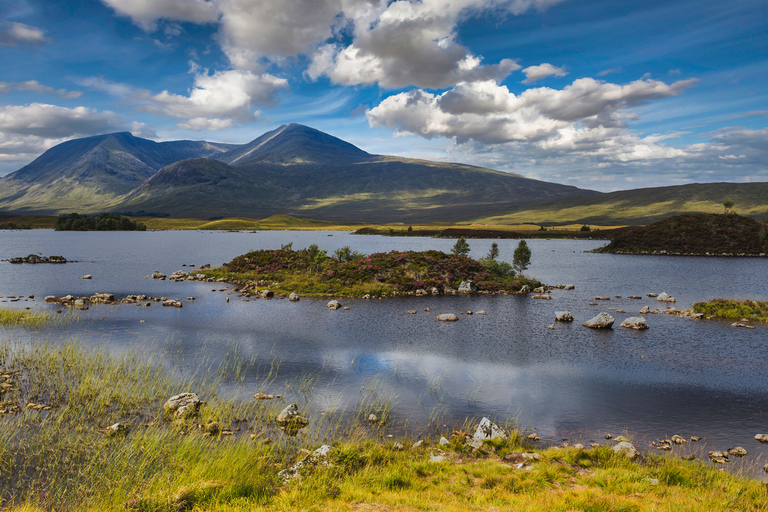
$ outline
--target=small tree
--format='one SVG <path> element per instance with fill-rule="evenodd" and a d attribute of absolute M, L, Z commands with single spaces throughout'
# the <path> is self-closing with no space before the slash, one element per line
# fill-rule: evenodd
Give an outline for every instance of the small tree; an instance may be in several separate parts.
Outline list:
<path fill-rule="evenodd" d="M 451 251 L 454 255 L 458 255 L 467 256 L 471 250 L 469 245 L 463 236 L 458 239 L 456 243 L 453 247 Z"/>
<path fill-rule="evenodd" d="M 519 274 L 522 274 L 522 271 L 526 270 L 530 264 L 531 258 L 531 250 L 529 249 L 525 240 L 520 240 L 518 246 L 515 250 L 513 256 L 513 265 L 516 270 Z"/>
<path fill-rule="evenodd" d="M 494 242 L 491 246 L 490 250 L 487 257 L 488 260 L 494 260 L 499 256 L 499 252 L 498 243 Z"/>
<path fill-rule="evenodd" d="M 724 212 L 724 214 L 726 214 L 733 209 L 735 205 L 734 201 L 730 200 L 726 200 L 728 201 L 723 202 Z"/>
<path fill-rule="evenodd" d="M 590 226 L 585 224 L 586 225 L 582 225 L 582 228 L 581 226 L 580 231 L 585 232 L 591 231 L 591 230 Z"/>
<path fill-rule="evenodd" d="M 412 226 L 409 226 L 407 230 L 408 233 L 412 233 L 413 231 L 413 230 Z"/>

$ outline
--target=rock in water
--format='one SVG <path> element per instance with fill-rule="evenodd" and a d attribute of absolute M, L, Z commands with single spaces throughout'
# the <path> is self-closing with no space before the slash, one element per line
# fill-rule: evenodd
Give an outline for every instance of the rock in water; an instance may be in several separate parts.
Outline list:
<path fill-rule="evenodd" d="M 630 317 L 625 320 L 619 325 L 624 328 L 629 328 L 639 330 L 648 329 L 649 327 L 644 317 L 642 316 L 635 317 Z"/>
<path fill-rule="evenodd" d="M 92 279 L 92 275 L 90 274 L 88 274 L 81 277 L 79 278 L 82 279 L 88 280 Z"/>
<path fill-rule="evenodd" d="M 612 449 L 614 452 L 619 453 L 624 455 L 631 460 L 637 458 L 639 454 L 633 445 L 630 442 L 624 441 L 615 445 Z"/>
<path fill-rule="evenodd" d="M 676 302 L 675 298 L 673 297 L 665 291 L 664 291 L 656 297 L 657 301 L 668 302 L 672 302 L 672 303 Z"/>
<path fill-rule="evenodd" d="M 437 320 L 440 321 L 445 321 L 450 322 L 457 321 L 458 317 L 454 314 L 442 314 L 437 316 Z"/>
<path fill-rule="evenodd" d="M 747 451 L 744 447 L 736 446 L 738 447 L 728 449 L 728 453 L 731 455 L 738 457 L 743 457 L 747 455 Z"/>
<path fill-rule="evenodd" d="M 289 301 L 293 301 L 295 302 L 300 300 L 300 296 L 296 292 L 292 292 L 289 296 Z"/>
<path fill-rule="evenodd" d="M 200 398 L 196 393 L 183 393 L 172 397 L 165 403 L 164 409 L 167 414 L 172 414 L 177 417 L 188 417 L 195 416 L 203 403 Z"/>
<path fill-rule="evenodd" d="M 327 303 L 327 307 L 333 310 L 336 310 L 341 308 L 342 306 L 340 302 L 336 300 L 332 300 Z"/>
<path fill-rule="evenodd" d="M 728 454 L 726 452 L 718 451 L 708 451 L 708 456 L 713 463 L 721 464 L 725 464 L 729 462 Z"/>
<path fill-rule="evenodd" d="M 595 329 L 611 329 L 615 321 L 615 318 L 609 314 L 604 312 L 602 312 L 597 315 L 588 321 L 583 323 L 584 326 Z"/>
<path fill-rule="evenodd" d="M 297 404 L 294 403 L 287 406 L 276 418 L 276 423 L 282 431 L 291 436 L 295 436 L 298 432 L 300 430 L 308 425 L 309 421 L 298 413 L 298 409 Z"/>
<path fill-rule="evenodd" d="M 755 440 L 759 442 L 764 444 L 768 444 L 768 434 L 758 434 L 756 435 L 755 436 Z"/>
<path fill-rule="evenodd" d="M 566 310 L 567 311 L 555 311 L 554 313 L 557 321 L 567 322 L 571 322 L 575 319 L 574 318 L 570 311 Z"/>

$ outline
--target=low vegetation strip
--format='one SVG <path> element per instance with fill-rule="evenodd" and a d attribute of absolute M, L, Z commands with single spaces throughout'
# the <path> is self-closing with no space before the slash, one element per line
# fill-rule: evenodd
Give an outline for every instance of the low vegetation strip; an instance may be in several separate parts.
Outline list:
<path fill-rule="evenodd" d="M 54 229 L 58 231 L 146 231 L 146 225 L 132 221 L 125 217 L 119 215 L 107 213 L 103 213 L 99 215 L 80 215 L 77 213 L 61 214 L 56 221 Z"/>
<path fill-rule="evenodd" d="M 308 248 L 295 251 L 289 248 L 253 251 L 238 257 L 218 269 L 203 272 L 207 275 L 242 284 L 246 289 L 269 286 L 272 291 L 283 293 L 297 292 L 307 295 L 333 295 L 350 297 L 373 296 L 393 296 L 418 293 L 420 289 L 428 293 L 455 293 L 463 281 L 472 281 L 480 292 L 492 293 L 503 292 L 510 293 L 519 292 L 525 284 L 530 288 L 540 287 L 540 282 L 516 274 L 510 265 L 491 259 L 475 260 L 466 256 L 435 251 L 396 251 L 364 255 L 350 251 L 348 247 L 337 250 L 332 256 L 312 245 Z"/>
<path fill-rule="evenodd" d="M 765 486 L 760 482 L 721 471 L 706 463 L 650 453 L 633 459 L 606 445 L 539 448 L 522 432 L 508 428 L 505 436 L 476 443 L 470 436 L 473 423 L 452 430 L 425 432 L 420 442 L 398 435 L 390 440 L 381 424 L 371 425 L 364 414 L 330 421 L 327 414 L 308 413 L 307 433 L 292 438 L 276 427 L 276 413 L 286 405 L 281 399 L 240 401 L 218 396 L 210 375 L 178 381 L 163 366 L 135 354 L 116 356 L 84 349 L 76 343 L 30 344 L 0 342 L 0 401 L 0 505 L 5 510 L 32 512 L 124 510 L 162 512 L 189 510 L 228 511 L 323 511 L 502 510 L 551 511 L 555 510 L 628 511 L 765 511 Z M 163 406 L 170 394 L 195 388 L 205 400 L 191 415 L 168 415 Z M 299 386 L 287 390 L 289 400 L 296 400 Z M 327 445 L 322 457 L 314 455 L 321 444 Z M 331 423 L 331 429 L 313 428 L 325 421 Z"/>
<path fill-rule="evenodd" d="M 720 255 L 765 255 L 768 251 L 768 225 L 749 217 L 732 214 L 687 214 L 668 218 L 645 227 L 635 229 L 617 236 L 605 247 L 594 252 L 625 254 L 637 254 Z"/>
<path fill-rule="evenodd" d="M 52 317 L 47 313 L 4 308 L 0 308 L 0 327 L 11 327 L 21 325 L 28 327 L 39 327 L 47 324 L 52 321 Z"/>
<path fill-rule="evenodd" d="M 699 302 L 694 304 L 694 312 L 703 314 L 707 318 L 730 320 L 738 320 L 745 319 L 749 321 L 768 323 L 768 302 L 762 302 L 747 300 L 743 301 L 724 299 L 719 299 L 708 302 Z"/>

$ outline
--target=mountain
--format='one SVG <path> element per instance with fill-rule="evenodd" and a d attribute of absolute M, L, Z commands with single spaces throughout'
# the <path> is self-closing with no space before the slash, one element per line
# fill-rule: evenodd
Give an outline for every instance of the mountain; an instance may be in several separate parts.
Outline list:
<path fill-rule="evenodd" d="M 734 210 L 738 213 L 768 219 L 768 183 L 725 183 L 694 184 L 636 189 L 585 196 L 577 196 L 527 205 L 518 205 L 504 213 L 490 216 L 478 216 L 474 220 L 481 223 L 494 224 L 512 224 L 533 223 L 546 225 L 569 224 L 628 225 L 648 224 L 675 215 L 690 213 L 724 213 L 723 203 L 730 200 L 735 202 Z"/>
<path fill-rule="evenodd" d="M 29 165 L 0 180 L 0 209 L 17 213 L 100 212 L 150 212 L 178 217 L 209 218 L 239 216 L 256 218 L 279 214 L 347 222 L 419 222 L 456 221 L 506 211 L 526 203 L 591 194 L 595 192 L 463 164 L 436 162 L 370 154 L 345 141 L 303 125 L 289 123 L 241 146 L 188 141 L 156 143 L 124 133 L 111 134 L 66 142 L 49 150 Z"/>
<path fill-rule="evenodd" d="M 411 222 L 458 221 L 473 216 L 495 212 L 527 202 L 595 193 L 573 187 L 539 181 L 512 174 L 462 164 L 444 163 L 370 154 L 342 140 L 306 126 L 289 124 L 267 133 L 250 143 L 214 157 L 231 167 L 227 170 L 217 166 L 217 172 L 228 173 L 241 184 L 238 188 L 213 184 L 207 179 L 213 167 L 209 161 L 184 162 L 183 171 L 172 188 L 151 178 L 113 208 L 118 211 L 138 211 L 168 212 L 175 216 L 206 218 L 228 216 L 258 217 L 281 214 L 343 222 Z M 157 173 L 176 172 L 167 168 Z"/>
<path fill-rule="evenodd" d="M 180 160 L 217 155 L 233 149 L 233 145 L 211 143 L 203 141 L 176 141 L 159 143 L 133 136 L 129 133 L 122 132 L 78 139 L 62 143 L 50 149 L 27 166 L 0 179 L 0 203 L 3 209 L 19 212 L 51 213 L 69 211 L 95 211 L 107 206 L 113 200 L 131 191 L 153 175 L 162 167 Z"/>

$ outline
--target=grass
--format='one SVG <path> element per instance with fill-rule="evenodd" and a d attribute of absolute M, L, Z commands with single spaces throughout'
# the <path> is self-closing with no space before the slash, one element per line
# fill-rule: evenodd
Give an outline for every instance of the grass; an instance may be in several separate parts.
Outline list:
<path fill-rule="evenodd" d="M 83 349 L 75 343 L 23 345 L 7 341 L 0 343 L 0 378 L 13 387 L 3 387 L 3 407 L 22 405 L 16 413 L 0 413 L 0 506 L 17 512 L 123 510 L 156 511 L 200 510 L 215 511 L 402 511 L 425 510 L 626 511 L 768 510 L 764 484 L 717 470 L 699 461 L 688 462 L 665 456 L 648 455 L 640 462 L 631 462 L 606 447 L 536 449 L 522 444 L 524 437 L 516 431 L 509 441 L 495 441 L 474 452 L 463 444 L 461 434 L 439 449 L 429 437 L 422 448 L 408 450 L 411 440 L 400 439 L 407 449 L 396 451 L 392 440 L 365 425 L 355 414 L 320 435 L 315 426 L 324 420 L 311 413 L 308 434 L 289 439 L 274 426 L 275 413 L 285 405 L 276 401 L 239 401 L 217 396 L 217 386 L 206 378 L 176 380 L 154 360 L 133 354 L 118 356 Z M 169 395 L 186 390 L 197 390 L 207 401 L 197 419 L 184 421 L 163 419 L 162 404 Z M 333 444 L 328 465 L 316 464 L 305 471 L 302 477 L 286 484 L 276 475 L 322 443 Z M 502 457 L 513 451 L 535 451 L 541 455 L 527 470 L 512 468 Z M 215 420 L 235 435 L 207 435 L 199 426 Z M 126 435 L 109 437 L 102 430 L 117 421 L 130 427 Z M 440 452 L 447 461 L 430 462 L 430 455 Z"/>
<path fill-rule="evenodd" d="M 4 308 L 0 308 L 0 327 L 8 327 L 19 326 L 39 328 L 50 324 L 54 320 L 51 314 L 44 312 L 34 312 L 23 310 Z"/>
<path fill-rule="evenodd" d="M 747 321 L 768 323 L 768 302 L 762 302 L 747 300 L 743 301 L 724 299 L 719 299 L 708 302 L 698 302 L 694 304 L 694 312 L 703 314 L 707 317 L 715 319 L 736 320 L 747 319 Z"/>

